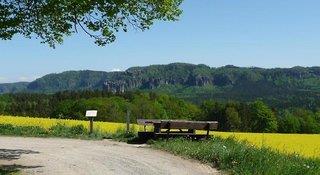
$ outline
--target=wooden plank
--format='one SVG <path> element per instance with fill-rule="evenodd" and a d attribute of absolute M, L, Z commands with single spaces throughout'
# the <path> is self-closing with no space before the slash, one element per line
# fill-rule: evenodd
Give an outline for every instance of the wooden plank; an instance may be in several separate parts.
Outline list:
<path fill-rule="evenodd" d="M 161 123 L 161 120 L 155 119 L 137 119 L 137 123 L 140 125 L 154 125 L 154 123 Z"/>
<path fill-rule="evenodd" d="M 137 119 L 137 123 L 140 125 L 151 125 L 155 126 L 157 131 L 155 132 L 160 132 L 157 130 L 162 129 L 182 129 L 201 130 L 216 130 L 218 127 L 218 122 L 216 121 L 198 121 L 178 120 L 169 120 L 149 119 Z"/>
<path fill-rule="evenodd" d="M 218 127 L 218 122 L 208 121 L 161 121 L 161 129 L 187 129 L 204 130 L 216 130 Z"/>
<path fill-rule="evenodd" d="M 137 123 L 140 125 L 153 125 L 155 123 L 161 123 L 161 121 L 169 121 L 184 122 L 189 122 L 187 121 L 189 120 L 171 120 L 155 119 L 137 119 Z M 197 121 L 189 121 L 190 122 L 199 122 Z"/>

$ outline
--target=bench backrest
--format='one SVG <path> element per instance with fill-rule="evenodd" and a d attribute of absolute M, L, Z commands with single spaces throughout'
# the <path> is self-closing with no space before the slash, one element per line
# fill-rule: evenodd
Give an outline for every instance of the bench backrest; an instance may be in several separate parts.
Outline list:
<path fill-rule="evenodd" d="M 218 127 L 218 122 L 216 121 L 197 121 L 179 120 L 168 120 L 150 119 L 137 119 L 137 123 L 140 125 L 153 125 L 158 127 L 161 129 L 186 129 L 205 130 L 216 130 Z"/>
<path fill-rule="evenodd" d="M 212 121 L 161 121 L 160 129 L 187 129 L 204 130 L 216 130 L 218 127 L 218 122 Z"/>

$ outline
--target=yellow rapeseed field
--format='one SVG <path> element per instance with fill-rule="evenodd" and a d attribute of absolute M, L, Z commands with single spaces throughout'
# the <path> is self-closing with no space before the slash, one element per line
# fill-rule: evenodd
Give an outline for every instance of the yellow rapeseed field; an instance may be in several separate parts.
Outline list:
<path fill-rule="evenodd" d="M 223 138 L 232 137 L 239 140 L 246 140 L 248 143 L 258 147 L 268 147 L 275 150 L 288 154 L 298 154 L 307 157 L 316 158 L 314 157 L 320 158 L 320 134 L 289 134 L 267 133 L 250 133 L 228 132 L 213 132 L 212 134 L 223 137 Z"/>
<path fill-rule="evenodd" d="M 57 124 L 63 124 L 67 126 L 84 125 L 87 129 L 89 126 L 89 121 L 75 120 L 58 119 L 40 118 L 23 117 L 7 116 L 0 116 L 0 124 L 11 124 L 17 126 L 39 126 L 48 129 L 53 126 Z M 126 125 L 122 123 L 104 122 L 94 122 L 94 129 L 97 129 L 103 132 L 114 133 L 118 131 L 120 129 L 125 129 Z M 134 126 L 132 127 L 138 127 L 136 126 L 132 125 Z"/>
<path fill-rule="evenodd" d="M 277 150 L 284 153 L 293 154 L 298 154 L 303 156 L 312 158 L 316 157 L 320 158 L 320 134 L 288 134 L 266 133 L 250 133 L 228 132 L 212 132 L 213 136 L 214 135 L 220 136 L 224 138 L 230 137 L 234 137 L 235 139 L 248 141 L 248 143 L 258 147 L 269 147 L 272 149 Z M 24 117 L 4 116 L 0 116 L 0 124 L 10 124 L 18 126 L 39 126 L 47 129 L 57 124 L 64 124 L 68 126 L 82 125 L 88 128 L 89 121 L 72 120 L 58 119 L 38 118 Z M 125 129 L 126 125 L 122 123 L 102 122 L 94 122 L 94 128 L 99 130 L 103 132 L 114 133 L 121 129 Z M 130 126 L 136 130 L 142 130 L 142 127 L 135 124 Z"/>

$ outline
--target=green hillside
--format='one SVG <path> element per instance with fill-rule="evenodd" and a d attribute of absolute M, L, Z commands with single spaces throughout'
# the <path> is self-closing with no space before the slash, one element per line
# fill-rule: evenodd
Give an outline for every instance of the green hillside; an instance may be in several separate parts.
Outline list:
<path fill-rule="evenodd" d="M 0 85 L 0 93 L 23 92 L 29 92 L 52 93 L 68 90 L 104 90 L 112 92 L 122 92 L 134 90 L 164 92 L 196 103 L 200 103 L 205 99 L 216 99 L 224 101 L 234 100 L 241 101 L 251 101 L 260 98 L 274 106 L 281 107 L 299 106 L 309 108 L 318 108 L 320 99 L 320 67 L 306 67 L 278 68 L 268 69 L 252 67 L 238 67 L 229 65 L 224 67 L 214 68 L 204 65 L 198 65 L 182 63 L 174 63 L 166 65 L 154 65 L 143 67 L 133 67 L 122 72 L 84 71 L 69 71 L 57 74 L 50 74 L 29 83 L 17 84 L 5 84 Z"/>

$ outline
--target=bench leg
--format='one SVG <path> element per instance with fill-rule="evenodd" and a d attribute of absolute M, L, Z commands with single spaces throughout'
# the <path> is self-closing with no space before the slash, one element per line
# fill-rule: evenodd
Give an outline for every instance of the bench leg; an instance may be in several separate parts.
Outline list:
<path fill-rule="evenodd" d="M 169 129 L 165 132 L 167 132 L 167 139 L 169 139 L 170 135 L 170 129 Z"/>
<path fill-rule="evenodd" d="M 161 131 L 160 125 L 158 124 L 154 124 L 154 133 L 160 133 Z"/>
<path fill-rule="evenodd" d="M 188 133 L 196 134 L 195 133 L 195 129 L 188 129 Z"/>
<path fill-rule="evenodd" d="M 209 134 L 210 130 L 207 130 L 207 134 L 206 137 L 208 140 L 210 135 Z"/>

